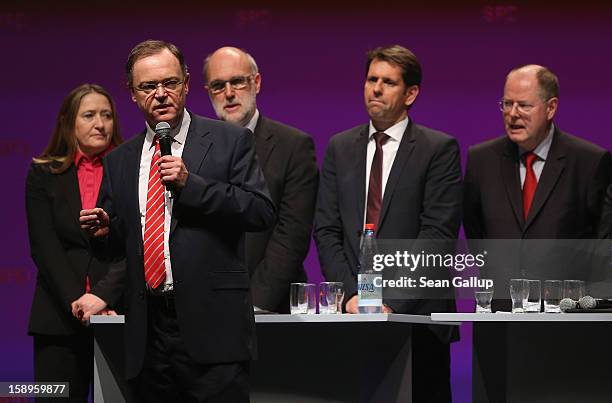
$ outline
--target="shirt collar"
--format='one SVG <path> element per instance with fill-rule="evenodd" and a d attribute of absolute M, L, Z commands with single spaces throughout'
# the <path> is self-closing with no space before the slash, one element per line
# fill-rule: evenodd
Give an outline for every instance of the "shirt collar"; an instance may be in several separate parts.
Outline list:
<path fill-rule="evenodd" d="M 90 158 L 80 151 L 81 150 L 77 147 L 75 154 L 74 160 L 74 164 L 77 168 L 78 167 L 82 160 L 85 159 L 89 161 L 94 162 L 99 161 L 115 147 L 113 143 L 110 143 L 108 147 L 101 153 L 97 155 L 92 158 Z"/>
<path fill-rule="evenodd" d="M 173 139 L 173 142 L 180 144 L 184 144 L 186 139 L 191 120 L 191 116 L 185 108 L 183 111 L 183 117 L 179 124 L 174 128 L 172 128 L 170 134 Z M 153 145 L 153 140 L 155 135 L 155 131 L 150 126 L 147 122 L 145 122 L 146 126 L 146 134 L 145 134 L 147 142 Z"/>
<path fill-rule="evenodd" d="M 546 161 L 552 142 L 553 136 L 555 129 L 554 123 L 553 125 L 552 123 L 548 133 L 541 143 L 532 151 L 538 158 L 539 160 Z M 519 146 L 519 156 L 522 160 L 523 155 L 528 151 L 524 149 Z"/>
<path fill-rule="evenodd" d="M 253 116 L 245 127 L 249 129 L 250 131 L 254 133 L 256 125 L 257 125 L 259 116 L 259 112 L 257 108 L 256 108 Z"/>
<path fill-rule="evenodd" d="M 407 127 L 409 122 L 409 118 L 407 116 L 406 118 L 397 123 L 383 132 L 396 141 L 400 142 Z M 374 128 L 372 121 L 370 121 L 369 126 L 369 139 L 371 139 L 374 134 L 379 131 Z"/>

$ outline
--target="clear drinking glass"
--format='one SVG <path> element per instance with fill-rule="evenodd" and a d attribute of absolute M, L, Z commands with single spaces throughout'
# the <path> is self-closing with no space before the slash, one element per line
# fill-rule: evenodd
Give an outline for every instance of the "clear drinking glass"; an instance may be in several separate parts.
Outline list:
<path fill-rule="evenodd" d="M 491 304 L 494 292 L 493 281 L 486 279 L 480 279 L 480 281 L 486 281 L 488 285 L 478 287 L 474 290 L 476 302 L 476 313 L 491 313 Z"/>
<path fill-rule="evenodd" d="M 578 280 L 564 280 L 564 289 L 563 298 L 569 298 L 575 301 L 577 301 L 585 295 L 585 285 L 584 281 Z"/>
<path fill-rule="evenodd" d="M 343 286 L 343 282 L 321 282 L 319 286 L 319 313 L 324 314 L 335 314 L 339 312 L 338 308 L 339 308 L 338 300 L 342 300 L 344 295 Z"/>
<path fill-rule="evenodd" d="M 560 313 L 560 301 L 563 295 L 563 282 L 560 280 L 544 280 L 544 311 L 547 313 Z"/>
<path fill-rule="evenodd" d="M 510 279 L 510 293 L 512 301 L 512 313 L 523 313 L 527 300 L 529 291 L 528 282 L 526 279 Z"/>
<path fill-rule="evenodd" d="M 529 313 L 537 313 L 541 312 L 541 284 L 540 280 L 527 280 L 528 284 L 528 294 L 526 303 L 524 305 L 524 312 Z"/>
<path fill-rule="evenodd" d="M 308 283 L 290 283 L 290 310 L 291 314 L 306 314 L 308 311 L 308 291 L 307 287 Z"/>

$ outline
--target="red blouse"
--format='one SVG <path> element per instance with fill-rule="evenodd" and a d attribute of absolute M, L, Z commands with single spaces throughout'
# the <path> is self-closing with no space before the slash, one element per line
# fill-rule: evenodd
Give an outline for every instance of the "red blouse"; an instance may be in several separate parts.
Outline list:
<path fill-rule="evenodd" d="M 90 209 L 95 208 L 101 184 L 103 173 L 102 157 L 108 153 L 113 147 L 112 143 L 103 153 L 90 159 L 90 158 L 77 149 L 75 156 L 74 163 L 77 170 L 79 189 L 82 205 L 82 209 Z M 86 292 L 90 292 L 90 286 L 89 277 L 87 277 L 86 286 Z"/>

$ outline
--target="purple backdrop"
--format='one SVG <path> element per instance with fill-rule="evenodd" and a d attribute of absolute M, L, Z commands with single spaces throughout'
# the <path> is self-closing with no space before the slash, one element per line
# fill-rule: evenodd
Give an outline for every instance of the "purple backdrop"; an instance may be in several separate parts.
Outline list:
<path fill-rule="evenodd" d="M 126 139 L 143 128 L 143 121 L 124 86 L 123 64 L 130 49 L 143 39 L 156 38 L 175 42 L 184 52 L 192 75 L 187 107 L 198 114 L 214 116 L 201 77 L 202 60 L 210 51 L 227 44 L 246 48 L 256 58 L 264 79 L 258 105 L 263 114 L 302 129 L 314 135 L 320 162 L 331 134 L 367 121 L 362 98 L 365 51 L 379 45 L 397 43 L 413 49 L 425 69 L 422 90 L 411 115 L 415 122 L 450 133 L 459 139 L 464 157 L 469 146 L 502 133 L 502 121 L 495 102 L 500 98 L 505 74 L 516 65 L 528 63 L 546 64 L 558 74 L 561 84 L 561 101 L 556 121 L 562 129 L 584 137 L 610 149 L 612 144 L 606 119 L 611 110 L 612 56 L 609 45 L 612 32 L 612 8 L 582 1 L 578 7 L 553 4 L 535 6 L 527 2 L 498 2 L 455 5 L 408 6 L 404 5 L 335 6 L 310 4 L 308 9 L 270 4 L 219 7 L 183 4 L 179 1 L 169 10 L 167 5 L 138 6 L 121 4 L 58 6 L 48 11 L 30 4 L 0 4 L 0 43 L 3 55 L 1 89 L 5 104 L 0 141 L 0 167 L 3 179 L 2 221 L 5 225 L 0 272 L 0 297 L 3 309 L 0 344 L 0 380 L 29 380 L 32 376 L 31 339 L 25 336 L 35 273 L 29 254 L 24 206 L 24 182 L 30 158 L 40 152 L 48 141 L 61 100 L 69 90 L 84 82 L 96 82 L 107 88 L 117 101 L 123 135 Z M 453 345 L 453 385 L 456 402 L 469 402 L 471 327 L 463 326 L 461 342 Z M 316 253 L 312 249 L 306 263 L 312 280 L 321 279 Z"/>

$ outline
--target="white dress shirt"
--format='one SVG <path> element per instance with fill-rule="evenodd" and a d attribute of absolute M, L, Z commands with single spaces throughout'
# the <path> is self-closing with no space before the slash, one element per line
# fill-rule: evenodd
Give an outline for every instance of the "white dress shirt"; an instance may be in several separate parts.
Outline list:
<path fill-rule="evenodd" d="M 146 122 L 146 133 L 141 155 L 139 171 L 139 207 L 141 222 L 143 242 L 144 238 L 146 215 L 146 205 L 148 189 L 148 182 L 151 162 L 155 148 L 153 142 L 155 132 Z M 169 235 L 171 224 L 171 217 L 173 204 L 173 200 L 170 196 L 170 192 L 164 191 L 165 206 L 164 235 L 164 258 L 166 276 L 165 281 L 166 285 L 172 284 L 173 280 L 171 266 L 169 244 Z M 189 113 L 185 109 L 183 112 L 183 118 L 179 126 L 171 130 L 171 135 L 174 140 L 171 145 L 171 152 L 173 156 L 181 157 L 191 120 Z"/>
<path fill-rule="evenodd" d="M 383 199 L 387 181 L 401 141 L 404 133 L 408 125 L 409 121 L 408 117 L 383 131 L 390 137 L 382 147 L 383 152 L 382 175 L 382 191 Z M 374 128 L 372 121 L 370 121 L 369 128 L 369 135 L 367 148 L 366 163 L 365 201 L 363 222 L 364 226 L 367 212 L 367 202 L 371 167 L 376 149 L 376 144 L 373 134 L 379 131 Z"/>
<path fill-rule="evenodd" d="M 245 127 L 251 131 L 253 134 L 258 121 L 259 115 L 258 109 L 256 109 L 254 114 L 253 116 Z"/>

